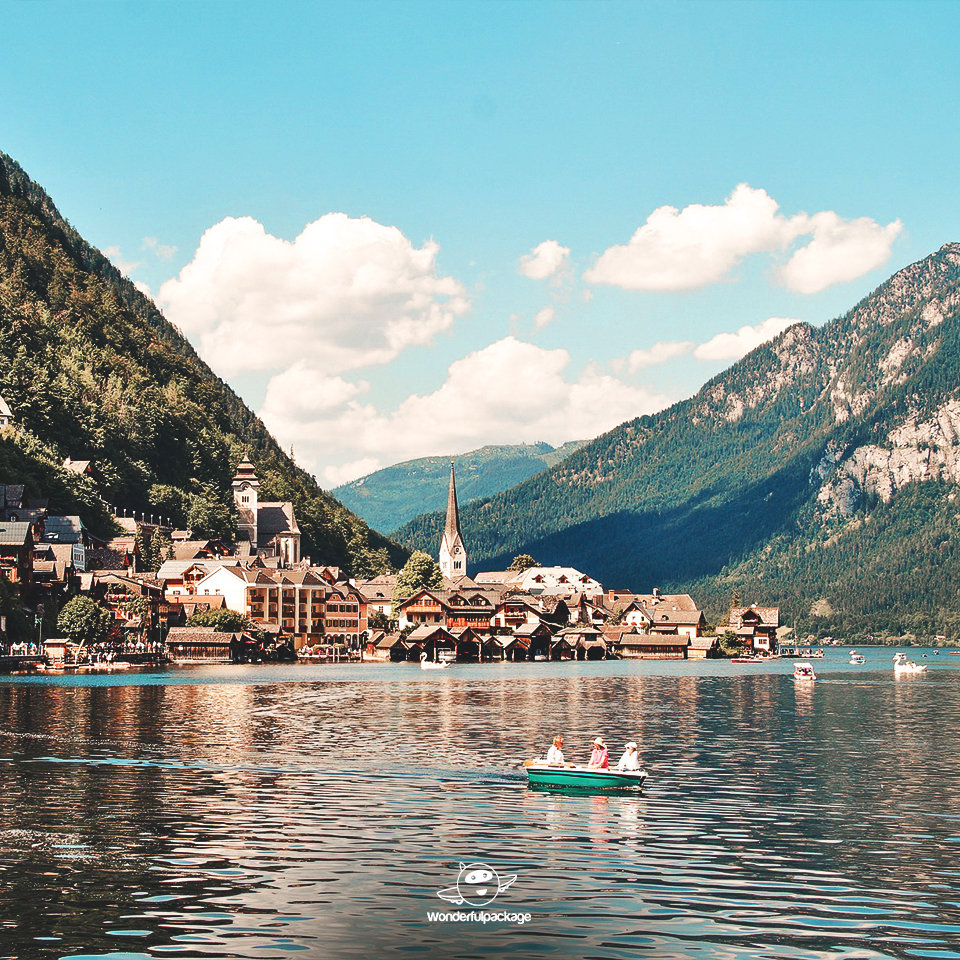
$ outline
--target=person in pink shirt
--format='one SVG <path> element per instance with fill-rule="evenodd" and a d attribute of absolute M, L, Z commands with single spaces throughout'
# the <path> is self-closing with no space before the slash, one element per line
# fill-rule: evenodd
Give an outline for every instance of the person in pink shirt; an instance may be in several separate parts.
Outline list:
<path fill-rule="evenodd" d="M 593 749 L 588 766 L 592 768 L 603 768 L 605 769 L 609 767 L 609 757 L 607 748 L 603 739 L 599 737 L 593 741 Z"/>

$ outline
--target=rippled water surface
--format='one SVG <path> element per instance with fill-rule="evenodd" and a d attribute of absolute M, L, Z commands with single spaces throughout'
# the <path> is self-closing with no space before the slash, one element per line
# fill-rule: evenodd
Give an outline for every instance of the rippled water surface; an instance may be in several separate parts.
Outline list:
<path fill-rule="evenodd" d="M 926 674 L 895 679 L 889 650 L 870 650 L 865 666 L 850 666 L 845 650 L 830 650 L 814 686 L 792 681 L 792 664 L 612 663 L 459 666 L 435 673 L 401 665 L 190 668 L 122 675 L 0 678 L 0 958 L 63 957 L 631 957 L 742 960 L 749 958 L 960 958 L 960 657 L 928 654 Z M 555 732 L 564 733 L 568 759 L 586 759 L 592 737 L 602 733 L 615 750 L 634 738 L 650 776 L 641 794 L 571 794 L 528 789 L 521 761 L 546 749 Z M 437 895 L 457 882 L 460 864 L 480 862 L 515 880 L 487 907 L 455 906 Z M 495 914 L 488 922 L 430 919 L 432 913 L 469 915 Z"/>

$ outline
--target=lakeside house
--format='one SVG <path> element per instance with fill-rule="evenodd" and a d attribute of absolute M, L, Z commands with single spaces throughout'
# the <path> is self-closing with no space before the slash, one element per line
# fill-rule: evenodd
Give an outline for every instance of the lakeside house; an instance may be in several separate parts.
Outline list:
<path fill-rule="evenodd" d="M 776 650 L 777 632 L 780 626 L 780 609 L 776 607 L 760 607 L 755 603 L 748 607 L 735 607 L 730 609 L 728 629 L 736 634 L 737 639 L 751 652 L 769 654 Z"/>

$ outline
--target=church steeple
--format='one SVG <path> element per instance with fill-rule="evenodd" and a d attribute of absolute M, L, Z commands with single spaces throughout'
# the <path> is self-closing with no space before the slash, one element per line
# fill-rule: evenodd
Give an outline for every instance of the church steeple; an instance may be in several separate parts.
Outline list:
<path fill-rule="evenodd" d="M 451 459 L 447 509 L 445 526 L 439 553 L 439 566 L 442 575 L 449 579 L 456 579 L 466 575 L 466 554 L 461 533 L 456 491 L 454 461 Z"/>

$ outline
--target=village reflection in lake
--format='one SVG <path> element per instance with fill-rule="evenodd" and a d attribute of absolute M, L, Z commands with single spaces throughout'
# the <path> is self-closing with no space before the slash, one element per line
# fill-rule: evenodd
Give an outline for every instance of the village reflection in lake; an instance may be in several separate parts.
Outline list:
<path fill-rule="evenodd" d="M 794 684 L 787 664 L 591 663 L 461 666 L 434 674 L 396 665 L 207 667 L 106 676 L 10 677 L 0 682 L 0 955 L 14 957 L 189 957 L 514 956 L 702 958 L 960 957 L 960 769 L 953 732 L 960 722 L 960 669 L 944 658 L 921 677 L 897 680 L 884 650 L 854 670 L 840 652 L 819 664 L 817 684 Z M 544 751 L 557 731 L 571 760 L 585 760 L 593 736 L 606 736 L 613 755 L 634 739 L 650 776 L 642 793 L 580 794 L 528 789 L 521 762 Z M 529 922 L 430 919 L 463 910 L 436 896 L 456 880 L 459 864 L 480 862 L 517 879 L 485 909 L 503 918 L 529 913 Z"/>

